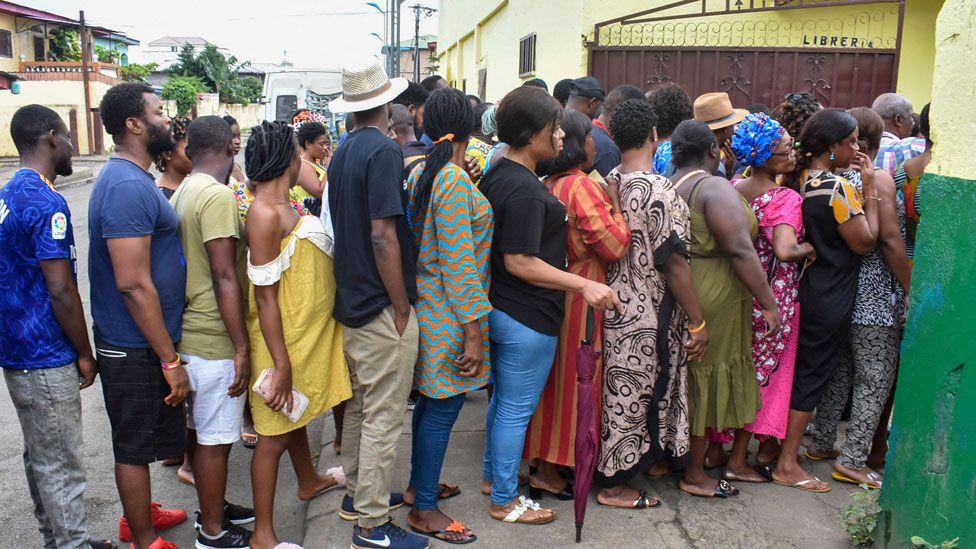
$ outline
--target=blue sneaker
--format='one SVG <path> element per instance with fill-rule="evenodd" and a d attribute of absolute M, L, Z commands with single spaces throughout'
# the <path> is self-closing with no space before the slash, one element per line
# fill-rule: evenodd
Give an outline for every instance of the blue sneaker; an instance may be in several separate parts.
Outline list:
<path fill-rule="evenodd" d="M 369 534 L 364 535 L 359 525 L 354 526 L 354 530 L 352 538 L 352 548 L 357 549 L 426 549 L 430 547 L 429 538 L 411 533 L 399 527 L 391 520 L 386 523 L 371 530 Z"/>
<path fill-rule="evenodd" d="M 358 513 L 354 507 L 353 498 L 347 495 L 345 495 L 338 513 L 341 518 L 348 521 L 356 521 L 358 518 Z M 404 503 L 403 493 L 390 493 L 389 508 L 392 512 L 392 510 L 402 507 Z"/>

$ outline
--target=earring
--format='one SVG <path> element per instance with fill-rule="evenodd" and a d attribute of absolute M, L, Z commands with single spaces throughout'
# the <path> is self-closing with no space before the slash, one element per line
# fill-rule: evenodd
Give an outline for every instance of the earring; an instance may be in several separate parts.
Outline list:
<path fill-rule="evenodd" d="M 836 158 L 834 153 L 832 151 L 829 157 L 830 162 L 831 161 L 834 161 Z"/>

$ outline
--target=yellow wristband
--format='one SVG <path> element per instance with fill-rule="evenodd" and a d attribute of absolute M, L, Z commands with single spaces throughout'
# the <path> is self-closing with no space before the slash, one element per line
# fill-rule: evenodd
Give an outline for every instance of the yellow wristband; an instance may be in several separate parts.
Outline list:
<path fill-rule="evenodd" d="M 706 327 L 706 323 L 705 319 L 703 319 L 700 325 L 694 328 L 689 327 L 689 332 L 693 334 L 699 333 L 700 332 Z"/>
<path fill-rule="evenodd" d="M 171 362 L 160 361 L 162 369 L 165 371 L 170 370 L 177 368 L 181 366 L 181 356 L 177 353 L 176 359 Z"/>

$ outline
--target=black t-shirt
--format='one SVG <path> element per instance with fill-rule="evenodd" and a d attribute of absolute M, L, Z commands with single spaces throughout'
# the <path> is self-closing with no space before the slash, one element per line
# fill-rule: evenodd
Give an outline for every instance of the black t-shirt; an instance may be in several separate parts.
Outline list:
<path fill-rule="evenodd" d="M 398 145 L 373 126 L 353 131 L 336 153 L 330 165 L 328 198 L 335 235 L 334 266 L 337 287 L 334 317 L 346 326 L 355 328 L 364 326 L 392 302 L 378 272 L 371 242 L 371 220 L 395 217 L 405 283 L 410 303 L 416 302 L 415 252 L 405 216 L 403 189 L 403 157 Z"/>
<path fill-rule="evenodd" d="M 532 255 L 559 269 L 566 269 L 567 241 L 567 216 L 565 207 L 528 168 L 505 157 L 495 161 L 480 183 L 480 188 L 491 204 L 494 214 L 495 226 L 491 252 L 492 271 L 489 298 L 493 306 L 535 331 L 550 335 L 559 335 L 564 313 L 564 292 L 532 285 L 509 273 L 505 267 L 503 254 L 525 254 Z"/>

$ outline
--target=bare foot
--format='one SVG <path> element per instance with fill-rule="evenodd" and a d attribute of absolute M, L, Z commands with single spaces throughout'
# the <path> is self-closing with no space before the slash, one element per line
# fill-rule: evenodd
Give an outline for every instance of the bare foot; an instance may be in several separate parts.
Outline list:
<path fill-rule="evenodd" d="M 597 495 L 597 500 L 601 505 L 620 508 L 635 509 L 635 504 L 642 496 L 641 491 L 625 485 L 620 485 L 614 487 L 601 490 Z M 647 507 L 653 507 L 657 505 L 659 501 L 655 498 L 648 496 Z"/>
<path fill-rule="evenodd" d="M 336 455 L 341 455 L 341 441 L 337 438 L 333 443 L 333 445 L 334 451 Z"/>
<path fill-rule="evenodd" d="M 689 494 L 701 497 L 715 497 L 715 492 L 719 485 L 719 481 L 708 476 L 704 476 L 699 479 L 689 480 L 683 477 L 679 482 L 679 489 Z"/>
<path fill-rule="evenodd" d="M 190 486 L 195 486 L 195 481 L 192 469 L 189 464 L 186 460 L 180 467 L 177 471 L 178 480 L 181 482 Z"/>
<path fill-rule="evenodd" d="M 480 490 L 483 495 L 491 495 L 492 487 L 492 481 L 482 480 L 480 483 Z"/>
<path fill-rule="evenodd" d="M 667 460 L 662 460 L 655 463 L 649 467 L 646 473 L 650 478 L 654 479 L 663 477 L 667 475 L 671 472 L 671 463 Z"/>
<path fill-rule="evenodd" d="M 835 449 L 825 450 L 821 450 L 814 448 L 808 448 L 806 451 L 806 456 L 815 461 L 824 460 L 831 460 L 836 458 L 841 454 L 840 450 Z"/>
<path fill-rule="evenodd" d="M 332 475 L 317 475 L 317 480 L 307 487 L 299 487 L 298 496 L 301 501 L 308 501 L 338 486 L 337 480 Z"/>
<path fill-rule="evenodd" d="M 726 465 L 722 475 L 722 478 L 728 481 L 755 483 L 765 483 L 769 481 L 747 464 L 740 466 L 734 466 L 731 462 Z"/>
<path fill-rule="evenodd" d="M 772 437 L 769 437 L 760 442 L 756 458 L 757 462 L 764 465 L 769 464 L 777 460 L 780 454 L 781 448 L 778 440 Z"/>
<path fill-rule="evenodd" d="M 777 467 L 772 473 L 772 479 L 774 483 L 813 492 L 828 492 L 830 488 L 829 484 L 816 478 L 801 467 L 797 465 L 784 466 L 784 461 L 779 461 Z"/>
<path fill-rule="evenodd" d="M 407 517 L 407 521 L 408 525 L 417 530 L 424 532 L 446 531 L 440 534 L 433 535 L 434 539 L 450 542 L 461 542 L 471 537 L 473 533 L 470 529 L 464 526 L 459 522 L 449 517 L 439 510 L 422 511 L 417 509 L 411 509 Z"/>
<path fill-rule="evenodd" d="M 835 473 L 834 478 L 843 482 L 850 482 L 844 479 L 851 479 L 857 484 L 865 484 L 871 488 L 880 489 L 882 486 L 883 476 L 879 473 L 868 467 L 864 467 L 859 469 L 855 469 L 847 467 L 835 462 L 834 467 Z M 837 472 L 844 478 L 838 478 Z"/>
<path fill-rule="evenodd" d="M 489 503 L 489 515 L 496 520 L 503 521 L 517 507 L 525 509 L 515 521 L 516 523 L 537 525 L 544 524 L 551 522 L 557 517 L 553 510 L 547 508 L 543 508 L 528 498 L 521 497 L 503 506 L 497 506 L 494 504 Z"/>
<path fill-rule="evenodd" d="M 262 532 L 255 531 L 250 539 L 249 546 L 252 549 L 274 549 L 279 543 L 273 531 L 268 534 L 260 533 Z"/>
<path fill-rule="evenodd" d="M 724 466 L 728 461 L 729 455 L 721 444 L 717 443 L 709 443 L 706 453 L 704 468 L 707 470 Z"/>

